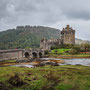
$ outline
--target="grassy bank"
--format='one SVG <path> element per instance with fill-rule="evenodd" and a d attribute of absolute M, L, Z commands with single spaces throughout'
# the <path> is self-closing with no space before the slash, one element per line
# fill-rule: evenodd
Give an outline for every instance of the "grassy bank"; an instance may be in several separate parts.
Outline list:
<path fill-rule="evenodd" d="M 72 66 L 67 65 L 65 66 L 48 66 L 33 68 L 17 67 L 0 67 L 0 90 L 6 90 L 4 89 L 9 90 L 90 90 L 90 67 L 84 66 Z"/>
<path fill-rule="evenodd" d="M 52 58 L 62 58 L 66 59 L 79 58 L 90 58 L 90 54 L 78 54 L 72 55 L 68 54 L 70 55 L 66 55 L 54 54 L 48 54 L 47 57 Z"/>
<path fill-rule="evenodd" d="M 15 63 L 17 61 L 15 60 L 4 60 L 0 61 L 0 63 Z"/>
<path fill-rule="evenodd" d="M 11 65 L 18 64 L 16 60 L 2 60 L 4 61 L 0 61 L 0 67 L 3 66 L 7 66 Z"/>
<path fill-rule="evenodd" d="M 71 53 L 69 53 L 71 49 L 68 49 L 62 48 L 60 49 L 54 49 L 50 51 L 52 52 L 49 52 L 47 56 L 53 58 L 90 58 L 90 53 L 85 52 L 81 53 L 80 52 L 78 53 L 72 53 L 74 52 L 73 50 L 71 55 Z"/>
<path fill-rule="evenodd" d="M 61 48 L 63 49 L 57 49 L 51 50 L 51 53 L 54 54 L 67 54 L 65 53 L 71 49 L 65 49 Z"/>

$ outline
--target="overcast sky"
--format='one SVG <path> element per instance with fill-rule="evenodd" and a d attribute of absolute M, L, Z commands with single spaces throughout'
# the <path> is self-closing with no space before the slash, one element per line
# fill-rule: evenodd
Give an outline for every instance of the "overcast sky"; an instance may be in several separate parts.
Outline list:
<path fill-rule="evenodd" d="M 68 24 L 71 25 L 72 28 L 76 30 L 76 37 L 79 38 L 83 39 L 90 40 L 90 0 L 0 0 L 0 31 L 2 31 L 10 28 L 14 28 L 19 25 L 34 25 L 47 26 L 55 28 L 60 29 L 60 30 Z"/>

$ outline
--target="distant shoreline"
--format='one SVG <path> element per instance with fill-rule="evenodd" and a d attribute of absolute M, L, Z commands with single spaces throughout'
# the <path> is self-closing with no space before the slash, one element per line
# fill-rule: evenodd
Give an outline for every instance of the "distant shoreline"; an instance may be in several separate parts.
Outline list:
<path fill-rule="evenodd" d="M 47 57 L 49 58 L 59 58 L 64 59 L 68 59 L 81 58 L 90 58 L 90 55 L 53 55 L 51 56 L 51 55 Z"/>

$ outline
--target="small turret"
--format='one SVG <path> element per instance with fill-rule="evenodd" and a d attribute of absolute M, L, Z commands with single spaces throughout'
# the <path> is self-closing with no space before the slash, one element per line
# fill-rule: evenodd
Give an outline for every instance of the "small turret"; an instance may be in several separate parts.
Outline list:
<path fill-rule="evenodd" d="M 68 31 L 70 27 L 69 26 L 68 24 L 66 28 L 67 30 Z"/>

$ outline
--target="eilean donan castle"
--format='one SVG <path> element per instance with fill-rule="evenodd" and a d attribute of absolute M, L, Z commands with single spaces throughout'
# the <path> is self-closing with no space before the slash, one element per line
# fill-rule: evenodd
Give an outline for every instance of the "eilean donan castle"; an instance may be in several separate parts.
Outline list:
<path fill-rule="evenodd" d="M 43 38 L 40 42 L 40 48 L 46 50 L 51 50 L 49 49 L 53 46 L 64 44 L 75 44 L 75 30 L 72 29 L 72 26 L 71 28 L 68 24 L 65 28 L 64 27 L 60 33 L 60 38 L 56 39 L 52 38 L 48 40 L 45 38 Z"/>

